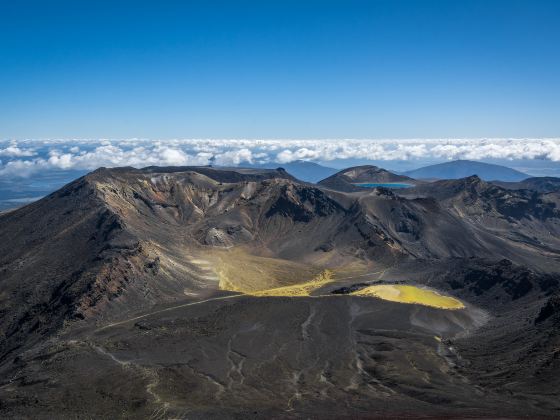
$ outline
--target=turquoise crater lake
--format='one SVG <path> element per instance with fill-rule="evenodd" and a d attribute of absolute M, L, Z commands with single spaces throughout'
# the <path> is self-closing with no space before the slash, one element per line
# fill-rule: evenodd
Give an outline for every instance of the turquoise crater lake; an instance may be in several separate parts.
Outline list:
<path fill-rule="evenodd" d="M 403 183 L 355 183 L 354 185 L 365 188 L 373 188 L 380 187 L 397 189 L 400 188 L 409 188 L 414 186 L 413 184 Z"/>

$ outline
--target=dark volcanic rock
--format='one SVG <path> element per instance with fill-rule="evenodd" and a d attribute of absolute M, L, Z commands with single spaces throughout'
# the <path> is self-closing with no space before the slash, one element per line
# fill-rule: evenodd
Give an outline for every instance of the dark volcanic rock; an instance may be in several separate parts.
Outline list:
<path fill-rule="evenodd" d="M 549 298 L 546 303 L 541 309 L 535 321 L 536 324 L 539 324 L 552 317 L 556 318 L 560 317 L 560 295 L 554 295 Z"/>
<path fill-rule="evenodd" d="M 548 295 L 559 290 L 560 284 L 559 277 L 554 274 L 547 274 L 535 272 L 527 267 L 514 264 L 510 260 L 504 259 L 499 261 L 475 260 L 457 263 L 454 274 L 448 277 L 446 282 L 453 290 L 464 289 L 476 296 L 487 295 L 490 290 L 508 300 L 517 300 L 531 293 L 543 292 Z"/>
<path fill-rule="evenodd" d="M 504 259 L 492 267 L 486 267 L 481 270 L 473 270 L 467 273 L 464 279 L 465 283 L 475 294 L 479 295 L 493 287 L 499 285 L 515 300 L 527 294 L 533 288 L 534 278 L 534 273 L 526 269 L 522 271 L 513 269 L 513 265 L 511 261 Z"/>
<path fill-rule="evenodd" d="M 200 418 L 282 417 L 305 418 L 425 417 L 559 416 L 560 336 L 558 325 L 560 254 L 560 222 L 555 198 L 533 191 L 506 190 L 473 177 L 422 185 L 407 191 L 351 189 L 350 193 L 299 182 L 282 170 L 195 167 L 99 169 L 38 202 L 0 216 L 0 418 L 102 418 L 123 417 Z M 394 283 L 426 285 L 464 300 L 465 308 L 453 311 L 347 295 L 357 289 L 390 280 Z M 341 172 L 337 182 L 403 182 L 403 178 L 371 166 Z M 333 278 L 310 296 L 254 296 L 254 291 L 273 290 L 319 278 Z"/>
<path fill-rule="evenodd" d="M 282 185 L 279 195 L 266 213 L 266 217 L 271 217 L 277 214 L 290 218 L 297 222 L 309 222 L 314 216 L 323 217 L 339 212 L 344 212 L 343 207 L 329 197 L 319 189 L 307 187 L 300 187 L 292 184 Z"/>

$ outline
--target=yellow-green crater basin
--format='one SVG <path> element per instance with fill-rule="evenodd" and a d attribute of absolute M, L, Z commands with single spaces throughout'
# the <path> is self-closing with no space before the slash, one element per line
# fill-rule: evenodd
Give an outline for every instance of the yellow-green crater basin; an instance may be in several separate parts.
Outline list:
<path fill-rule="evenodd" d="M 413 304 L 417 304 L 444 309 L 461 309 L 465 307 L 461 301 L 452 297 L 442 295 L 437 292 L 430 290 L 408 285 L 374 285 L 356 291 L 351 293 L 351 295 L 358 296 L 364 296 L 375 297 L 394 302 Z"/>

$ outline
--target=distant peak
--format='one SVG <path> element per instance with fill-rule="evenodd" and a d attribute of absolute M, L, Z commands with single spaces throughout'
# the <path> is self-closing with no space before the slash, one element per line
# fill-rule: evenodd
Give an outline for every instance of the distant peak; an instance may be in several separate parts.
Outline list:
<path fill-rule="evenodd" d="M 364 165 L 362 166 L 357 166 L 348 168 L 342 171 L 343 175 L 352 174 L 357 174 L 371 172 L 378 172 L 385 171 L 385 170 L 376 166 L 370 165 Z"/>

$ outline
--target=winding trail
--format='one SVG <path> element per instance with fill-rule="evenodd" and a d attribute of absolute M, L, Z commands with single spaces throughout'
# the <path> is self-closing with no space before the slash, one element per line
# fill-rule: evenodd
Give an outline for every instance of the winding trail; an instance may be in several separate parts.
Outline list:
<path fill-rule="evenodd" d="M 112 327 L 124 324 L 141 319 L 154 315 L 170 311 L 181 308 L 186 307 L 197 305 L 213 301 L 215 301 L 236 298 L 242 296 L 248 296 L 244 294 L 236 294 L 234 295 L 230 295 L 217 297 L 194 302 L 191 302 L 178 305 L 151 312 L 131 318 L 125 320 L 112 323 L 106 325 L 95 330 L 94 332 L 98 332 Z"/>
<path fill-rule="evenodd" d="M 201 304 L 214 301 L 230 299 L 248 295 L 241 293 L 238 294 L 216 297 L 194 302 L 185 303 L 151 312 L 121 321 L 110 323 L 93 331 L 98 332 L 109 328 L 125 324 L 137 320 L 146 318 L 150 316 L 170 311 L 177 309 Z M 374 275 L 379 273 L 378 280 L 383 276 L 388 269 L 393 268 L 391 266 L 384 269 L 373 272 L 365 273 L 357 275 L 337 278 L 333 278 L 333 283 L 337 281 Z"/>
<path fill-rule="evenodd" d="M 339 281 L 340 280 L 344 280 L 357 278 L 374 275 L 375 274 L 379 274 L 378 279 L 376 280 L 380 280 L 383 276 L 387 270 L 388 270 L 394 266 L 390 266 L 381 270 L 355 275 L 343 277 L 337 277 L 333 278 L 333 282 Z"/>

